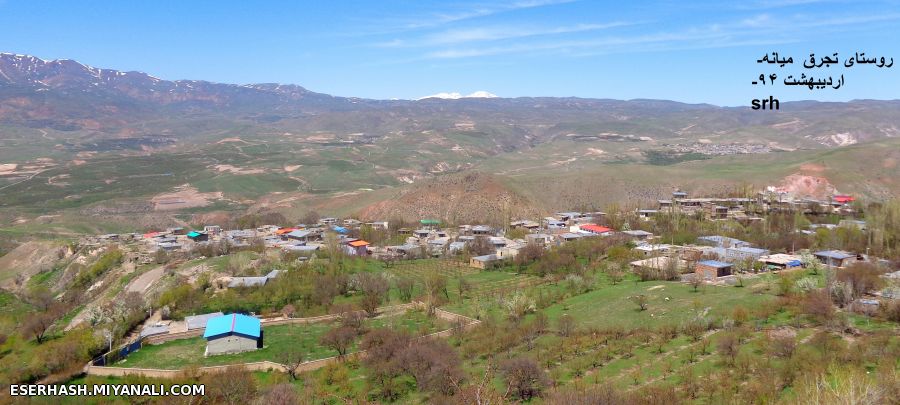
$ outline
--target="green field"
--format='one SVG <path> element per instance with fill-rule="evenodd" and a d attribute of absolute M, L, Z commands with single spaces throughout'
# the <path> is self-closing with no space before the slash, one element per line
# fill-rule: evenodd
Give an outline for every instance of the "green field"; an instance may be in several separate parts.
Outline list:
<path fill-rule="evenodd" d="M 145 368 L 179 369 L 191 366 L 210 366 L 265 361 L 279 362 L 282 355 L 298 348 L 302 351 L 304 361 L 308 361 L 335 356 L 337 352 L 319 344 L 320 337 L 336 324 L 333 323 L 318 323 L 314 324 L 293 324 L 264 327 L 264 348 L 250 352 L 204 357 L 206 341 L 201 337 L 176 340 L 157 345 L 146 345 L 125 359 L 114 365 L 120 367 Z M 412 311 L 400 315 L 366 320 L 367 328 L 391 327 L 406 330 L 416 334 L 436 332 L 447 328 L 444 322 L 426 316 L 422 312 Z"/>

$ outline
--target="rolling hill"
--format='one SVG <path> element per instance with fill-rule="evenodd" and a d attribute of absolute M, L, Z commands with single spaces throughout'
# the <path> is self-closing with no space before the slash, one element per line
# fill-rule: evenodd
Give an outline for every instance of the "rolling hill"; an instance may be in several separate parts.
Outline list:
<path fill-rule="evenodd" d="M 673 187 L 718 192 L 748 186 L 823 180 L 834 189 L 879 199 L 898 195 L 896 154 L 900 123 L 900 101 L 859 100 L 846 103 L 793 102 L 774 113 L 661 100 L 624 100 L 540 97 L 379 100 L 332 96 L 285 84 L 227 84 L 193 80 L 165 80 L 143 73 L 96 68 L 71 60 L 45 60 L 27 55 L 0 54 L 0 208 L 0 220 L 6 227 L 72 230 L 78 222 L 122 224 L 184 223 L 197 214 L 278 210 L 294 216 L 311 209 L 345 215 L 464 218 L 494 219 L 503 209 L 530 212 L 596 206 L 617 202 L 638 205 L 667 194 Z M 465 185 L 472 175 L 475 192 Z"/>

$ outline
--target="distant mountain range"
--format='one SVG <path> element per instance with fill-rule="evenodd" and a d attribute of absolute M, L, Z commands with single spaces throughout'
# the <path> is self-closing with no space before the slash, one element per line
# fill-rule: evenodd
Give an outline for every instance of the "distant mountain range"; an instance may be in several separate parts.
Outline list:
<path fill-rule="evenodd" d="M 900 101 L 857 101 L 848 103 L 786 102 L 779 112 L 759 112 L 744 108 L 726 108 L 705 104 L 689 104 L 660 100 L 629 100 L 539 97 L 503 98 L 481 91 L 464 96 L 458 93 L 440 93 L 418 100 L 377 100 L 327 95 L 289 84 L 226 84 L 194 80 L 163 80 L 145 73 L 96 68 L 69 59 L 45 60 L 33 56 L 2 53 L 0 57 L 0 123 L 68 130 L 88 129 L 103 132 L 114 132 L 150 120 L 177 120 L 185 118 L 211 117 L 228 120 L 249 120 L 256 123 L 289 123 L 288 127 L 301 131 L 342 131 L 364 132 L 372 136 L 398 129 L 387 121 L 412 123 L 415 130 L 443 130 L 448 120 L 470 122 L 492 136 L 491 126 L 511 127 L 520 135 L 518 141 L 502 140 L 499 144 L 531 145 L 561 136 L 593 136 L 604 133 L 662 138 L 680 138 L 689 134 L 725 134 L 763 127 L 786 140 L 798 137 L 817 138 L 824 145 L 838 145 L 900 135 Z"/>
<path fill-rule="evenodd" d="M 334 210 L 339 199 L 348 213 L 354 206 L 375 216 L 503 217 L 508 210 L 525 211 L 529 205 L 549 209 L 567 209 L 608 202 L 662 199 L 674 187 L 721 191 L 739 184 L 758 186 L 780 184 L 787 175 L 795 182 L 810 182 L 879 198 L 900 194 L 894 173 L 900 157 L 893 152 L 900 137 L 900 100 L 884 101 L 862 100 L 844 103 L 786 102 L 775 112 L 658 100 L 623 100 L 558 97 L 501 98 L 483 91 L 470 94 L 442 93 L 416 100 L 377 100 L 327 95 L 289 84 L 226 84 L 192 80 L 163 80 L 145 73 L 96 68 L 71 60 L 45 60 L 32 56 L 2 53 L 0 63 L 0 207 L 42 214 L 70 208 L 74 212 L 152 212 L 158 199 L 192 190 L 213 202 L 196 204 L 233 210 Z M 473 212 L 475 205 L 493 208 Z"/>

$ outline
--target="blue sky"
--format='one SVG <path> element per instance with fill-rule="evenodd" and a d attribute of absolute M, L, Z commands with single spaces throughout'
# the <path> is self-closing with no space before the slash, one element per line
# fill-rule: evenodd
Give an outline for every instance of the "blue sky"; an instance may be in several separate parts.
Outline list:
<path fill-rule="evenodd" d="M 502 96 L 571 96 L 620 99 L 651 98 L 729 105 L 748 105 L 751 99 L 773 95 L 783 101 L 802 99 L 840 101 L 861 98 L 900 99 L 900 3 L 893 1 L 752 0 L 728 4 L 724 2 L 540 0 L 432 2 L 418 1 L 289 2 L 235 1 L 72 2 L 0 0 L 0 51 L 30 54 L 46 59 L 71 58 L 96 67 L 143 71 L 165 79 L 198 79 L 231 83 L 288 82 L 329 94 L 375 98 L 415 98 L 439 92 L 470 93 L 480 89 Z M 811 53 L 845 56 L 857 52 L 897 58 L 898 65 L 890 69 L 861 66 L 816 72 L 846 76 L 843 89 L 811 90 L 784 86 L 761 88 L 749 84 L 761 73 L 794 74 L 809 73 L 798 64 Z M 794 57 L 796 66 L 780 69 L 756 64 L 757 58 L 774 51 Z"/>

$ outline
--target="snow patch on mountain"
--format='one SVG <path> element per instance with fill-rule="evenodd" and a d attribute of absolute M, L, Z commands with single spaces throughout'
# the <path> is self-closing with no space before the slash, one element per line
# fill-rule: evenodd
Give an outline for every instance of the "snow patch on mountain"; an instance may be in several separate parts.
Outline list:
<path fill-rule="evenodd" d="M 439 93 L 418 98 L 417 100 L 422 100 L 431 98 L 448 99 L 476 98 L 495 98 L 500 97 L 489 92 L 485 91 L 476 91 L 472 93 L 467 95 L 463 95 L 457 92 L 443 92 Z"/>

